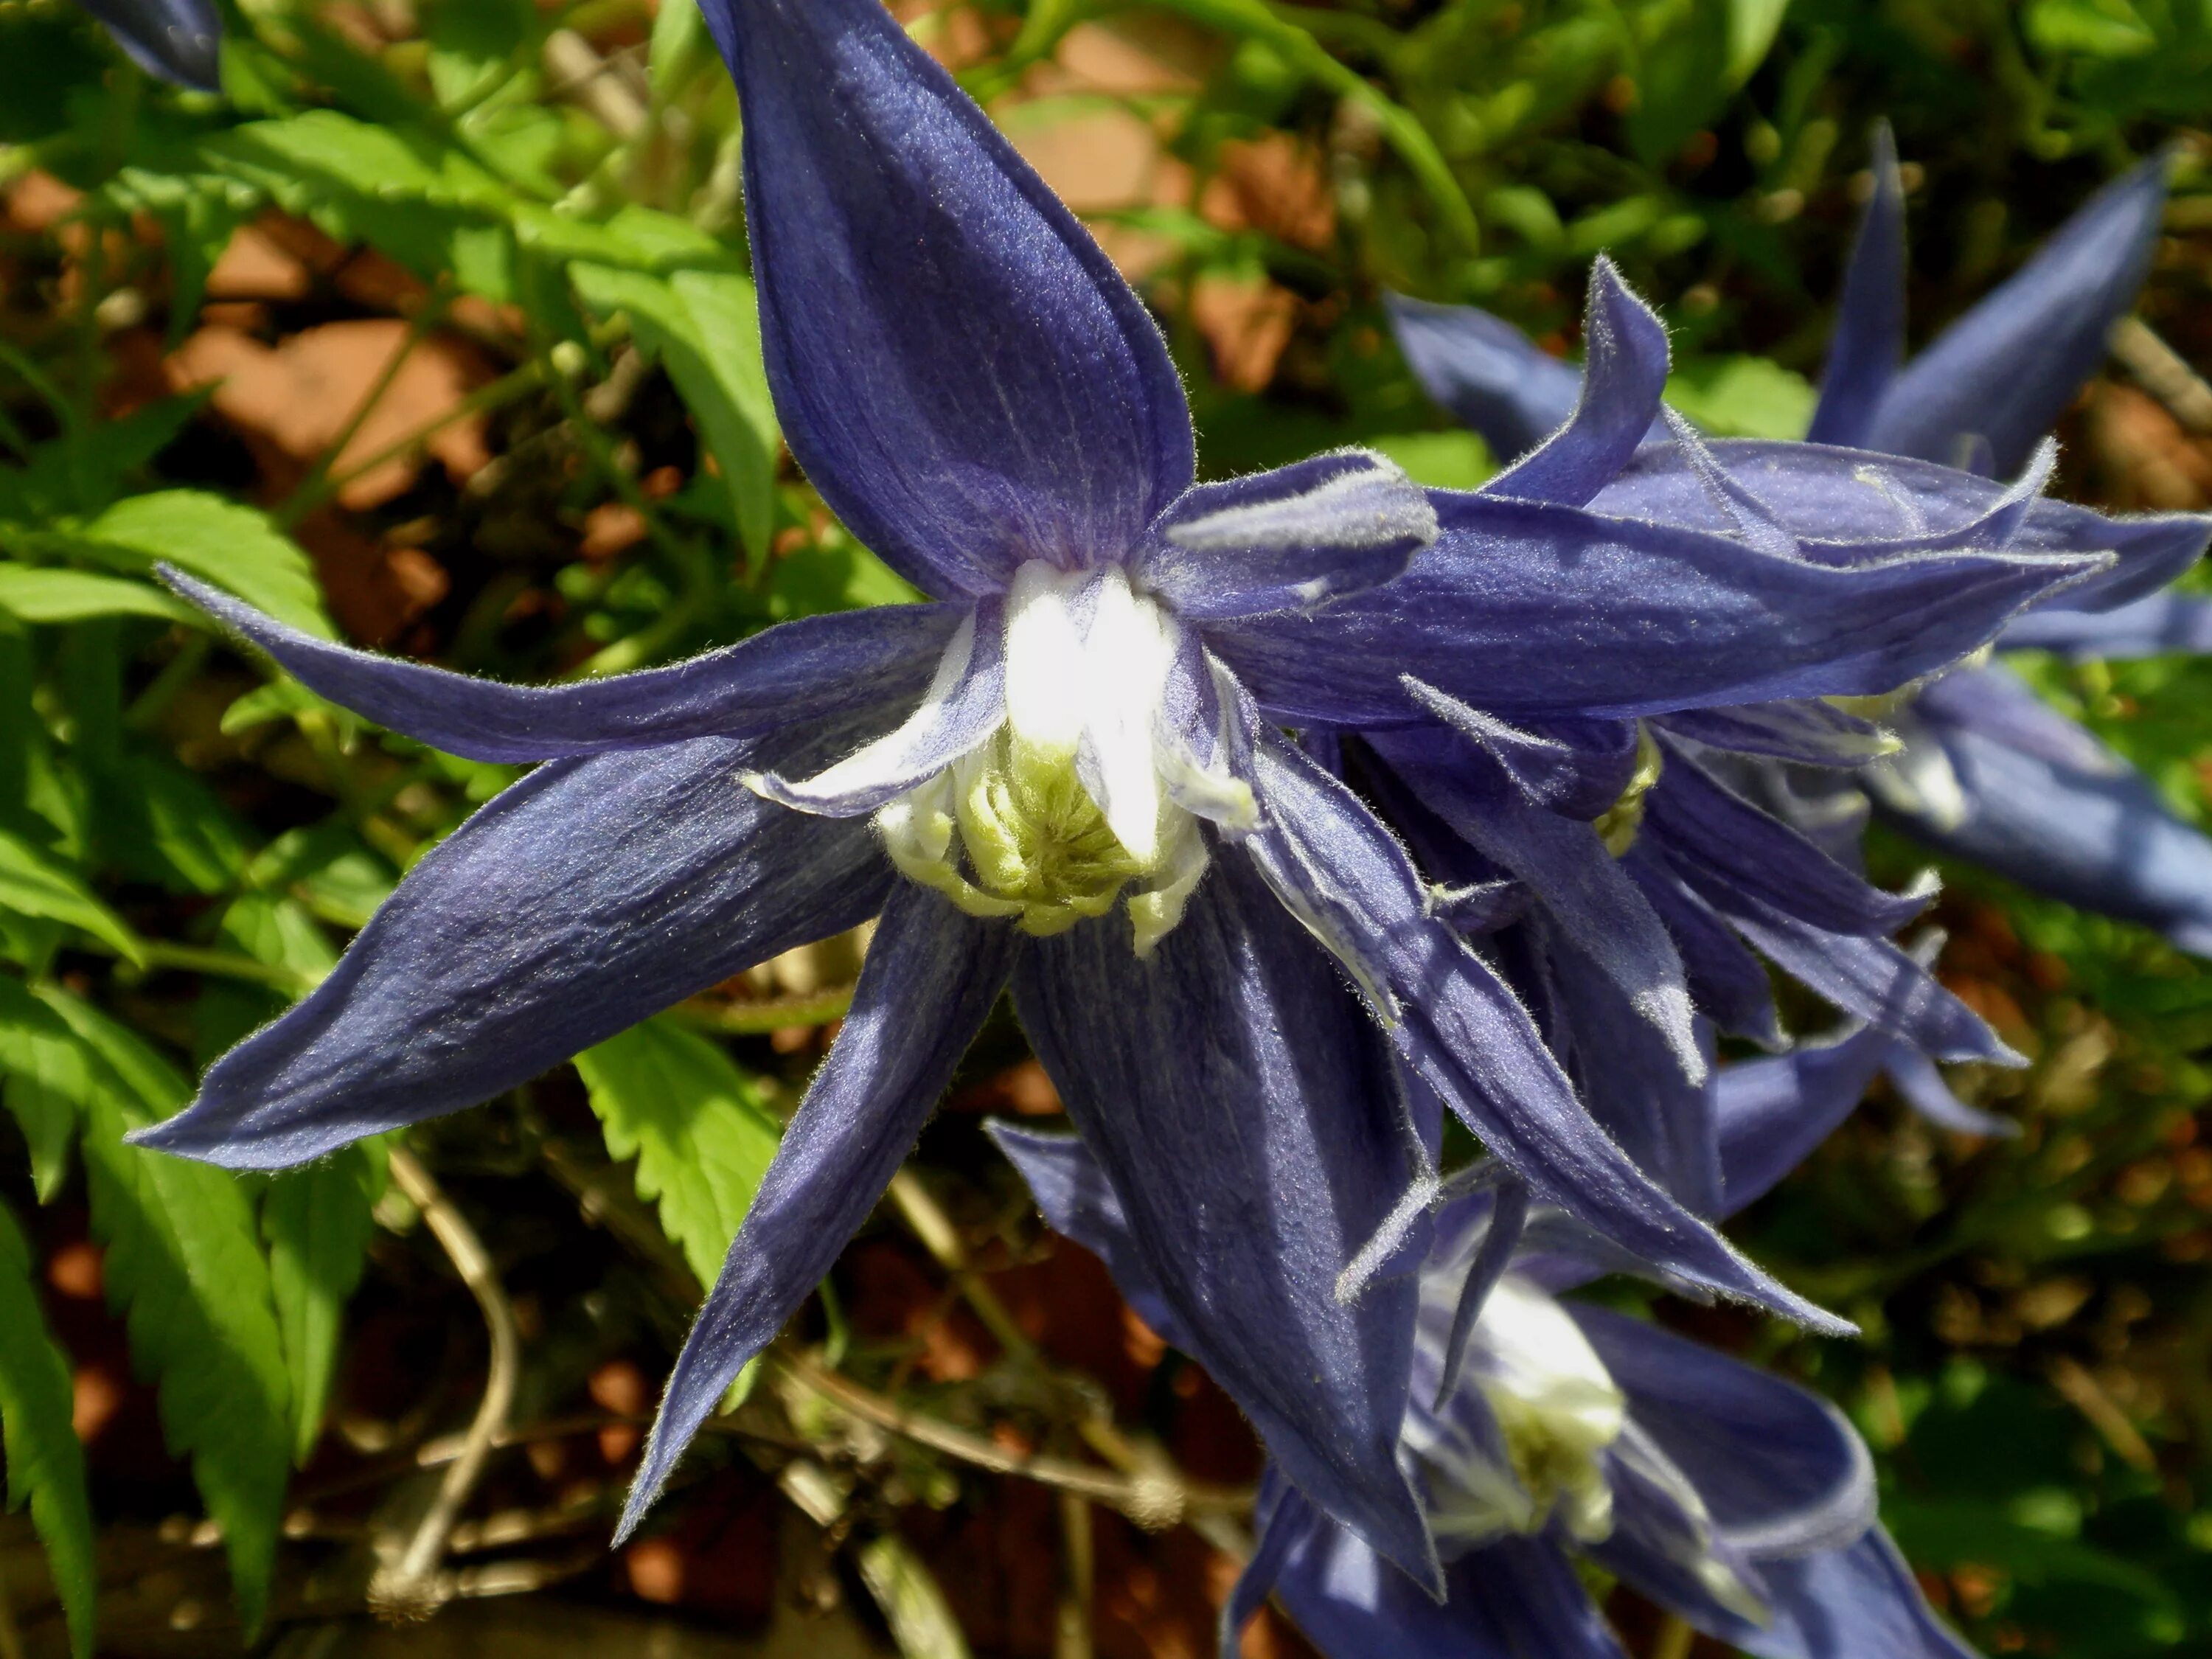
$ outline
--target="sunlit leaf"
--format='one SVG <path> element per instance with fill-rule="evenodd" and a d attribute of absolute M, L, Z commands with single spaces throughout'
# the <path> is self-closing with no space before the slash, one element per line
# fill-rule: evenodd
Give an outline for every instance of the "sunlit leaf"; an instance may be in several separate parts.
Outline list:
<path fill-rule="evenodd" d="M 762 1105 L 745 1076 L 715 1043 L 665 1018 L 657 1018 L 584 1052 L 575 1060 L 614 1159 L 636 1159 L 635 1182 L 640 1197 L 656 1205 L 664 1231 L 682 1252 L 702 1285 L 713 1284 L 780 1140 L 781 1128 Z"/>
<path fill-rule="evenodd" d="M 210 627 L 207 619 L 174 596 L 146 582 L 64 568 L 0 563 L 0 611 L 27 623 L 63 624 L 108 617 L 142 617 L 203 628 Z"/>
<path fill-rule="evenodd" d="M 86 553 L 147 572 L 163 561 L 226 590 L 295 627 L 325 638 L 336 636 L 323 605 L 313 566 L 304 551 L 258 511 L 204 491 L 170 490 L 126 498 L 91 520 L 77 535 Z M 188 617 L 198 614 L 185 606 Z"/>
<path fill-rule="evenodd" d="M 143 945 L 133 931 L 92 892 L 73 872 L 29 842 L 12 833 L 0 830 L 0 908 L 65 924 L 97 938 L 133 963 L 144 962 Z"/>
<path fill-rule="evenodd" d="M 0 1443 L 4 1443 L 9 1507 L 28 1506 L 65 1611 L 76 1659 L 90 1659 L 97 1585 L 93 1527 L 83 1451 L 72 1425 L 71 1366 L 46 1328 L 36 1293 L 33 1264 L 25 1239 L 4 1205 L 0 1205 Z"/>
<path fill-rule="evenodd" d="M 295 1462 L 304 1464 L 317 1444 L 334 1376 L 343 1309 L 366 1268 L 368 1247 L 374 1231 L 372 1212 L 386 1182 L 386 1163 L 380 1144 L 368 1140 L 273 1181 L 263 1200 L 261 1222 L 269 1255 L 271 1285 L 290 1386 Z"/>
<path fill-rule="evenodd" d="M 158 1383 L 162 1425 L 171 1450 L 187 1459 L 210 1517 L 221 1523 L 240 1607 L 248 1628 L 258 1628 L 266 1609 L 292 1442 L 285 1352 L 252 1207 L 234 1176 L 210 1166 L 124 1146 L 124 1133 L 179 1110 L 190 1096 L 184 1079 L 132 1034 L 82 1000 L 57 991 L 41 994 L 95 1058 L 95 1087 L 81 1104 L 94 1232 L 106 1246 L 105 1274 L 110 1303 L 125 1319 L 135 1363 Z"/>

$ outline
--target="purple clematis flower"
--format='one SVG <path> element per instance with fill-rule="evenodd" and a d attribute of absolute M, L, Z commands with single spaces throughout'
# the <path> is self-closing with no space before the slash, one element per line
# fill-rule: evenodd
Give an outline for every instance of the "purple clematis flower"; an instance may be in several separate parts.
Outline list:
<path fill-rule="evenodd" d="M 1529 1212 L 1509 1187 L 1463 1198 L 1443 1212 L 1425 1268 L 1416 1362 L 1401 1444 L 1445 1565 L 1446 1596 L 1438 1601 L 1310 1504 L 1270 1468 L 1261 1485 L 1259 1544 L 1224 1614 L 1222 1653 L 1234 1655 L 1241 1629 L 1272 1591 L 1311 1640 L 1338 1659 L 1620 1659 L 1624 1652 L 1574 1571 L 1583 1557 L 1723 1642 L 1770 1659 L 1962 1659 L 1971 1651 L 1938 1623 L 1876 1519 L 1872 1464 L 1863 1443 L 1832 1406 L 1800 1389 L 1645 1323 L 1558 1296 L 1623 1264 L 1615 1253 L 1555 1212 Z M 1888 1040 L 1873 1031 L 1721 1070 L 1713 1085 L 1730 1212 L 1763 1194 L 1849 1111 L 1882 1060 Z M 1077 1139 L 998 1124 L 992 1128 L 1055 1228 L 1103 1257 L 1136 1311 L 1178 1341 L 1172 1313 L 1147 1281 L 1109 1185 Z"/>
<path fill-rule="evenodd" d="M 222 23 L 211 0 L 82 0 L 86 10 L 98 19 L 125 52 L 149 74 L 187 88 L 212 93 L 220 91 L 219 54 Z"/>
<path fill-rule="evenodd" d="M 1626 457 L 1607 401 L 1547 451 L 1555 496 L 1459 501 L 1447 515 L 1379 457 L 1348 451 L 1233 483 L 1197 483 L 1188 403 L 1157 328 L 1103 253 L 976 108 L 872 0 L 707 0 L 744 105 L 746 201 L 770 385 L 795 457 L 843 521 L 938 603 L 798 621 L 698 660 L 587 685 L 508 688 L 330 646 L 173 572 L 175 586 L 325 696 L 450 753 L 539 766 L 421 861 L 314 994 L 211 1066 L 193 1105 L 142 1142 L 234 1168 L 280 1167 L 488 1098 L 754 962 L 881 915 L 850 1014 L 787 1133 L 675 1370 L 623 1524 L 633 1527 L 733 1376 L 775 1335 L 871 1210 L 1006 988 L 1196 1353 L 1259 1426 L 1290 1482 L 1410 1572 L 1433 1578 L 1427 1530 L 1395 1452 L 1414 1326 L 1408 1280 L 1340 1301 L 1335 1280 L 1412 1179 L 1397 1085 L 1457 1114 L 1534 1194 L 1679 1281 L 1839 1328 L 1745 1261 L 1602 1132 L 1493 968 L 1443 915 L 1403 848 L 1361 800 L 1279 729 L 1425 720 L 1403 675 L 1468 707 L 1577 719 L 1780 696 L 1877 694 L 1974 649 L 2024 605 L 2100 565 L 2061 549 L 1989 550 L 1978 532 L 1827 562 L 1778 559 L 1745 539 L 1586 512 L 1580 503 Z"/>
<path fill-rule="evenodd" d="M 1751 701 L 1761 663 L 1741 664 L 1747 701 L 1737 708 L 1635 706 L 1509 721 L 1429 685 L 1409 686 L 1430 718 L 1419 724 L 1380 722 L 1338 751 L 1444 889 L 1443 915 L 1482 937 L 1608 1133 L 1701 1213 L 1715 1210 L 1718 1188 L 1693 1006 L 1724 1030 L 1777 1048 L 1783 1042 L 1761 953 L 1846 1012 L 1892 1035 L 1899 1088 L 1948 1126 L 2002 1133 L 2006 1126 L 1952 1099 L 1929 1059 L 2017 1062 L 2017 1057 L 1890 937 L 1923 908 L 1932 888 L 1893 896 L 1869 887 L 1835 848 L 1765 809 L 1763 784 L 1779 763 L 1852 772 L 1888 753 L 1896 742 L 1869 720 L 1820 700 Z M 1591 282 L 1587 372 L 1565 370 L 1575 402 L 1553 435 L 1470 497 L 1432 495 L 1445 525 L 1483 502 L 1572 489 L 1589 511 L 1738 539 L 1780 562 L 1862 570 L 1963 544 L 2003 546 L 2027 555 L 2111 549 L 2109 562 L 2067 592 L 2118 605 L 2165 581 L 2202 551 L 2207 524 L 2183 515 L 2115 520 L 2042 498 L 2049 449 L 2009 489 L 1963 470 L 1829 446 L 1707 442 L 1660 404 L 1668 362 L 1664 330 L 1601 260 Z M 1435 384 L 1455 365 L 1471 378 L 1498 348 L 1495 319 L 1430 308 L 1401 328 Z M 1559 464 L 1594 428 L 1612 447 L 1610 469 L 1576 474 Z M 1547 373 L 1534 377 L 1534 397 L 1549 397 Z M 1395 589 L 1419 587 L 1419 566 Z"/>
<path fill-rule="evenodd" d="M 2165 198 L 2166 162 L 2148 160 L 2100 191 L 2021 270 L 1904 364 L 1904 202 L 1887 130 L 1877 134 L 1875 191 L 1852 253 L 1811 440 L 2008 474 L 2033 462 L 2037 443 L 2104 358 L 2107 332 L 2132 302 L 2148 267 Z M 1997 668 L 1963 668 L 1881 716 L 1903 746 L 1886 756 L 1860 750 L 1861 781 L 1887 817 L 1923 842 L 2073 904 L 2156 927 L 2183 949 L 2212 954 L 2212 842 L 2164 805 L 2153 785 L 2083 728 L 2040 708 L 2018 680 Z M 2117 572 L 2023 613 L 1999 643 L 2080 657 L 2129 657 L 2212 648 L 2212 603 L 2160 590 L 2202 550 L 2204 521 L 2187 514 L 2124 520 Z M 1581 378 L 1499 319 L 1480 312 L 1396 300 L 1392 318 L 1409 362 L 1432 393 L 1510 459 L 1568 418 Z M 1763 781 L 1765 793 L 1796 806 L 1802 828 L 1832 823 L 1832 851 L 1854 846 L 1863 799 L 1856 787 L 1812 787 L 1777 777 Z M 1850 766 L 1856 733 L 1832 730 L 1822 742 L 1753 744 L 1749 751 L 1786 762 Z M 1689 496 L 1679 479 L 1621 483 L 1645 511 L 1679 509 Z M 1676 732 L 1738 748 L 1745 712 L 1733 713 L 1723 732 L 1702 715 L 1672 721 Z M 1750 716 L 1764 723 L 1839 725 L 1835 716 L 1801 708 Z M 1729 470 L 1757 469 L 1764 445 L 1715 445 Z"/>

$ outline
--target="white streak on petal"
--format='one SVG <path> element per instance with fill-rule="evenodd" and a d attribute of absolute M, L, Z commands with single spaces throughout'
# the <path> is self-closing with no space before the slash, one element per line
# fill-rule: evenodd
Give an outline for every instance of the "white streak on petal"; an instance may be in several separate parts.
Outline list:
<path fill-rule="evenodd" d="M 1018 569 L 1006 597 L 1006 668 L 1008 719 L 1018 741 L 1062 758 L 1075 752 L 1083 732 L 1087 696 L 1084 642 L 1073 601 L 1090 579 L 1088 573 L 1060 571 L 1042 561 L 1030 561 Z"/>
<path fill-rule="evenodd" d="M 1095 782 L 1093 793 L 1115 837 L 1136 861 L 1150 866 L 1159 856 L 1163 789 L 1155 757 L 1154 736 L 1176 644 L 1176 625 L 1158 604 L 1138 596 L 1118 568 L 1099 577 L 1083 657 L 1086 694 L 1083 730 Z"/>
<path fill-rule="evenodd" d="M 1377 454 L 1354 453 L 1362 465 L 1304 493 L 1241 504 L 1172 525 L 1164 532 L 1167 542 L 1194 553 L 1325 545 L 1350 549 L 1383 547 L 1409 540 L 1425 544 L 1436 538 L 1438 526 L 1433 507 L 1396 465 Z M 1329 590 L 1325 578 L 1316 585 L 1322 592 Z"/>

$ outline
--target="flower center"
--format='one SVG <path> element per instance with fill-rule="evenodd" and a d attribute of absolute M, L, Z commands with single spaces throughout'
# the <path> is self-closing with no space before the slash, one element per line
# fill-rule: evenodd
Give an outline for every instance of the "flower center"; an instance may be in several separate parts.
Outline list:
<path fill-rule="evenodd" d="M 969 915 L 1012 918 L 1024 932 L 1046 937 L 1108 912 L 1125 891 L 1140 956 L 1176 926 L 1210 858 L 1196 820 L 1201 812 L 1231 827 L 1248 827 L 1254 813 L 1249 787 L 1190 751 L 1188 735 L 1167 730 L 1162 717 L 1183 640 L 1180 625 L 1161 604 L 1134 588 L 1121 568 L 1068 573 L 1036 561 L 1018 569 L 1006 595 L 1004 639 L 1006 720 L 985 743 L 878 812 L 877 822 L 892 860 L 908 877 L 939 890 Z"/>
<path fill-rule="evenodd" d="M 1508 1533 L 1535 1534 L 1558 1516 L 1571 1536 L 1583 1542 L 1601 1541 L 1613 1531 L 1613 1502 L 1605 1456 L 1626 1425 L 1626 1398 L 1580 1329 L 1551 1295 L 1510 1273 L 1492 1290 L 1477 1325 L 1466 1375 L 1482 1396 L 1497 1431 L 1494 1441 L 1449 1419 L 1417 1408 L 1408 1416 L 1407 1437 L 1419 1461 L 1433 1528 L 1440 1539 L 1471 1545 Z"/>
<path fill-rule="evenodd" d="M 1663 767 L 1663 755 L 1646 725 L 1638 721 L 1636 769 L 1619 799 L 1595 821 L 1595 826 L 1608 851 L 1616 858 L 1625 857 L 1633 847 L 1644 819 L 1646 798 L 1661 776 Z"/>

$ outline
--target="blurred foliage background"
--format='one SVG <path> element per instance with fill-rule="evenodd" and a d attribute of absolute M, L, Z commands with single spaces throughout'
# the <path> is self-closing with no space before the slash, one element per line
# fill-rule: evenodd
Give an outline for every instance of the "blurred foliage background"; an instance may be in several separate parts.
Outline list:
<path fill-rule="evenodd" d="M 230 648 L 149 577 L 166 557 L 311 630 L 514 680 L 602 674 L 669 659 L 794 615 L 909 597 L 826 513 L 781 452 L 760 366 L 738 190 L 736 100 L 686 0 L 244 0 L 229 12 L 222 101 L 150 83 L 58 0 L 0 0 L 0 1410 L 15 1519 L 0 1518 L 0 1656 L 561 1654 L 1200 1656 L 1241 1549 L 1256 1449 L 1227 1401 L 1120 1304 L 1097 1262 L 1048 1237 L 977 1130 L 981 1115 L 1059 1110 L 1009 1023 L 989 1034 L 876 1221 L 706 1439 L 643 1539 L 611 1558 L 605 1540 L 665 1369 L 848 994 L 864 939 L 830 941 L 720 988 L 488 1107 L 283 1178 L 242 1180 L 125 1149 L 121 1134 L 182 1104 L 198 1066 L 316 981 L 405 867 L 510 776 L 379 733 Z M 1677 403 L 1715 430 L 1795 436 L 1806 417 L 1875 119 L 1891 120 L 1908 167 L 1916 333 L 1954 315 L 2129 159 L 2177 144 L 2176 193 L 2141 317 L 2171 350 L 2116 365 L 2068 417 L 2063 488 L 2106 506 L 2203 508 L 2212 499 L 2212 6 L 2201 0 L 915 0 L 896 8 L 1095 228 L 1169 328 L 1217 475 L 1367 441 L 1439 485 L 1478 482 L 1489 458 L 1420 396 L 1382 327 L 1382 289 L 1490 306 L 1570 356 L 1587 262 L 1608 248 L 1674 330 Z M 1811 1343 L 1735 1314 L 1660 1304 L 1657 1314 L 1832 1393 L 1877 1449 L 1889 1520 L 1938 1603 L 1989 1651 L 2106 1659 L 2212 1648 L 2212 976 L 2155 939 L 1948 871 L 1945 977 L 2035 1064 L 1958 1085 L 2021 1121 L 2017 1142 L 1947 1138 L 1879 1097 L 1741 1229 L 1761 1259 L 1868 1328 L 1863 1346 Z M 2041 670 L 2039 682 L 2204 818 L 2212 757 L 2212 665 L 2171 660 Z M 1616 1593 L 1610 1610 L 1640 1657 L 1687 1659 L 1686 1633 Z M 1310 1651 L 1272 1615 L 1246 1638 L 1252 1659 Z"/>

